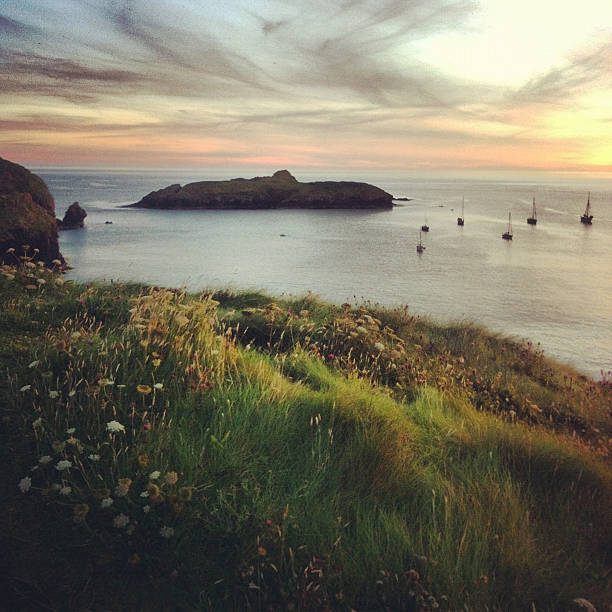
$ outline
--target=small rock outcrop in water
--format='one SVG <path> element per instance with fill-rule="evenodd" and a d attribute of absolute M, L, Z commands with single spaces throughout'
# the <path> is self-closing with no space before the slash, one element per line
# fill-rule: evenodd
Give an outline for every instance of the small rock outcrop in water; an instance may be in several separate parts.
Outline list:
<path fill-rule="evenodd" d="M 268 177 L 257 177 L 249 179 L 238 178 L 227 181 L 206 181 L 191 183 L 184 186 L 177 184 L 150 193 L 138 202 L 129 206 L 143 208 L 166 209 L 325 209 L 392 209 L 392 195 L 375 186 L 359 182 L 322 182 L 300 183 L 286 170 L 281 170 Z"/>
<path fill-rule="evenodd" d="M 58 230 L 69 230 L 83 228 L 84 226 L 84 220 L 88 213 L 80 206 L 78 202 L 74 202 L 67 210 L 62 220 L 57 219 Z"/>
<path fill-rule="evenodd" d="M 54 201 L 44 181 L 24 167 L 4 159 L 0 158 L 0 262 L 15 263 L 24 255 L 49 263 L 56 259 L 63 263 L 63 258 L 60 253 L 57 239 L 58 235 Z"/>

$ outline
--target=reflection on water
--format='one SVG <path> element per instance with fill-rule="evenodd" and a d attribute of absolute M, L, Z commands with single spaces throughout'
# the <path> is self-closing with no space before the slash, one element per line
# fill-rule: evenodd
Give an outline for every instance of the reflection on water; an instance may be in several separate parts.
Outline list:
<path fill-rule="evenodd" d="M 387 305 L 409 304 L 414 312 L 431 314 L 442 320 L 471 320 L 500 332 L 541 343 L 547 355 L 570 363 L 598 378 L 601 369 L 612 370 L 612 191 L 591 187 L 594 222 L 590 228 L 579 223 L 586 199 L 586 189 L 568 186 L 462 181 L 428 182 L 368 179 L 396 195 L 415 198 L 389 211 L 154 211 L 119 208 L 118 204 L 136 200 L 153 189 L 198 179 L 194 176 L 158 176 L 151 174 L 41 174 L 58 201 L 58 217 L 76 199 L 87 209 L 86 230 L 61 233 L 61 249 L 75 267 L 71 277 L 83 280 L 110 278 L 197 289 L 224 286 L 263 289 L 275 294 L 313 292 L 335 302 L 370 300 Z M 425 215 L 431 230 L 422 237 L 427 251 L 420 257 L 415 249 Z M 511 209 L 515 236 L 511 243 L 501 240 Z M 538 224 L 534 227 L 526 224 L 534 194 L 538 205 Z M 465 195 L 465 227 L 455 224 Z"/>

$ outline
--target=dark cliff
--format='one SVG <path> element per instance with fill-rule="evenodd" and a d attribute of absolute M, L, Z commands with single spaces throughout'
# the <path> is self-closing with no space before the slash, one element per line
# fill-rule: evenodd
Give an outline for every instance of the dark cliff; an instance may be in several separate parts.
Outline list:
<path fill-rule="evenodd" d="M 54 213 L 55 207 L 53 198 L 43 180 L 25 168 L 7 160 L 0 158 L 0 262 L 16 263 L 19 256 L 27 256 L 50 264 L 52 260 L 57 259 L 64 262 L 59 250 L 57 225 Z"/>
<path fill-rule="evenodd" d="M 131 206 L 143 208 L 168 209 L 328 209 L 388 209 L 392 207 L 392 196 L 381 189 L 366 183 L 354 182 L 322 182 L 300 183 L 286 170 L 280 170 L 270 177 L 257 177 L 250 179 L 234 179 L 227 181 L 206 181 L 191 183 L 182 187 L 177 184 L 152 192 Z"/>

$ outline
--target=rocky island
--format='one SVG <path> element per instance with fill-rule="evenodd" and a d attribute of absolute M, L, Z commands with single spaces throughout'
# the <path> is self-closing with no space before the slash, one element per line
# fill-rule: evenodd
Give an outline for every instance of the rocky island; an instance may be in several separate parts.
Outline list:
<path fill-rule="evenodd" d="M 286 170 L 280 170 L 270 176 L 247 179 L 239 178 L 223 181 L 204 181 L 191 183 L 184 186 L 177 184 L 149 193 L 138 202 L 127 206 L 142 208 L 166 209 L 389 209 L 393 206 L 392 195 L 379 188 L 369 184 L 360 182 L 330 181 L 305 183 L 299 182 Z"/>

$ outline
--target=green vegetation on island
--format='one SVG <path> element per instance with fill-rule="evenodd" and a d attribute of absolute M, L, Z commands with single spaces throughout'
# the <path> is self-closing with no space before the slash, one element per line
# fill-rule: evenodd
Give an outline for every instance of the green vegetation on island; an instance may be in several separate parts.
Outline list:
<path fill-rule="evenodd" d="M 370 305 L 329 305 L 310 295 L 273 300 L 259 293 L 212 292 L 189 296 L 179 291 L 124 284 L 77 284 L 26 257 L 0 268 L 0 384 L 3 520 L 2 547 L 3 604 L 10 609 L 175 610 L 577 610 L 580 597 L 603 609 L 611 601 L 612 481 L 610 461 L 612 385 L 608 377 L 595 382 L 546 358 L 532 344 L 512 342 L 469 324 L 442 326 L 402 309 L 386 310 Z"/>

